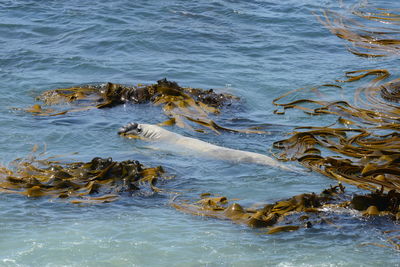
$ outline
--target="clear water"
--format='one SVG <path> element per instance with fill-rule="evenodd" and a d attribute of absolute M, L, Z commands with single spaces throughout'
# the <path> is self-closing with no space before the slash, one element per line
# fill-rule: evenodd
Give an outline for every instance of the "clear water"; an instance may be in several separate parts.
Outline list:
<path fill-rule="evenodd" d="M 48 89 L 95 82 L 138 83 L 153 83 L 165 77 L 184 86 L 209 88 L 232 93 L 241 97 L 240 107 L 228 108 L 216 119 L 224 125 L 242 126 L 267 123 L 271 135 L 260 136 L 225 133 L 219 136 L 196 133 L 174 127 L 174 131 L 228 147 L 267 153 L 273 141 L 278 140 L 294 126 L 307 122 L 309 118 L 297 111 L 284 116 L 273 115 L 272 99 L 291 89 L 331 82 L 346 71 L 368 68 L 387 68 L 397 76 L 400 72 L 396 58 L 370 60 L 356 57 L 346 51 L 343 41 L 332 35 L 316 19 L 313 13 L 320 13 L 322 9 L 340 10 L 360 3 L 353 1 L 322 0 L 252 1 L 205 0 L 195 1 L 123 1 L 56 1 L 2 0 L 0 4 L 0 152 L 0 162 L 7 164 L 15 158 L 25 156 L 35 144 L 47 145 L 47 156 L 66 154 L 68 160 L 89 160 L 95 156 L 112 157 L 117 160 L 136 159 L 150 166 L 163 165 L 175 178 L 164 186 L 172 191 L 179 190 L 191 198 L 208 191 L 238 199 L 243 204 L 271 202 L 305 192 L 318 192 L 335 182 L 318 174 L 310 173 L 299 175 L 261 166 L 234 165 L 230 163 L 206 159 L 161 149 L 146 143 L 123 139 L 115 134 L 118 128 L 130 121 L 157 123 L 166 119 L 157 107 L 146 105 L 127 105 L 114 108 L 73 113 L 58 117 L 35 117 L 14 109 L 33 105 L 35 96 Z M 384 243 L 383 229 L 398 227 L 385 219 L 366 220 L 347 212 L 336 215 L 340 228 L 324 225 L 309 229 L 269 236 L 259 231 L 229 222 L 183 214 L 169 206 L 170 194 L 140 194 L 109 204 L 81 206 L 45 199 L 29 199 L 20 196 L 0 195 L 0 266 L 9 266 L 243 266 L 399 266 L 400 254 L 392 249 L 361 245 L 370 242 Z M 398 2 L 391 0 L 370 3 L 395 8 Z"/>

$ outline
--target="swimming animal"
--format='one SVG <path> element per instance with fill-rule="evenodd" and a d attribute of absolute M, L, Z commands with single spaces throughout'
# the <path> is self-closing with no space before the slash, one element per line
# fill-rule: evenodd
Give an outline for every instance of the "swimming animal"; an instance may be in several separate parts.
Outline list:
<path fill-rule="evenodd" d="M 146 124 L 139 124 L 134 122 L 122 127 L 118 132 L 118 134 L 126 136 L 131 136 L 145 140 L 158 141 L 169 143 L 175 146 L 179 146 L 209 157 L 226 160 L 238 163 L 252 163 L 271 166 L 291 171 L 299 171 L 282 164 L 269 156 L 257 153 L 227 148 L 211 144 L 207 142 L 192 138 L 183 136 L 165 129 L 156 125 Z"/>

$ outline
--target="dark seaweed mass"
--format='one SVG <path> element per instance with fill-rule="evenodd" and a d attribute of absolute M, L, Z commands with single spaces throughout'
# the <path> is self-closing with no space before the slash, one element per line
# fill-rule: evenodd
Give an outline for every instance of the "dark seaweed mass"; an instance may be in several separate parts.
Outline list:
<path fill-rule="evenodd" d="M 208 116 L 220 114 L 220 108 L 224 106 L 230 106 L 233 101 L 237 101 L 239 98 L 229 94 L 223 93 L 216 93 L 213 89 L 205 90 L 196 88 L 182 87 L 175 82 L 162 79 L 155 84 L 147 85 L 128 86 L 119 84 L 109 83 L 102 85 L 88 85 L 77 87 L 54 89 L 46 91 L 36 98 L 48 106 L 65 103 L 76 103 L 77 107 L 64 110 L 56 110 L 48 108 L 44 108 L 39 104 L 25 110 L 35 115 L 48 116 L 54 116 L 63 115 L 69 112 L 74 112 L 92 108 L 110 108 L 127 103 L 140 104 L 151 103 L 157 106 L 162 106 L 162 111 L 170 119 L 165 122 L 165 126 L 175 124 L 180 127 L 193 129 L 190 124 L 196 124 L 210 129 L 218 133 L 221 130 L 236 132 L 257 133 L 261 131 L 229 129 L 218 124 Z"/>
<path fill-rule="evenodd" d="M 119 162 L 114 161 L 110 158 L 101 158 L 97 157 L 88 162 L 78 162 L 67 164 L 61 164 L 55 161 L 39 160 L 24 160 L 16 162 L 14 169 L 0 168 L 0 192 L 19 194 L 25 195 L 29 197 L 37 197 L 48 196 L 63 199 L 70 199 L 72 203 L 91 202 L 108 202 L 116 200 L 121 193 L 129 193 L 140 189 L 147 184 L 152 191 L 159 191 L 155 186 L 157 179 L 161 177 L 163 173 L 162 167 L 150 168 L 145 168 L 137 161 L 128 160 Z"/>

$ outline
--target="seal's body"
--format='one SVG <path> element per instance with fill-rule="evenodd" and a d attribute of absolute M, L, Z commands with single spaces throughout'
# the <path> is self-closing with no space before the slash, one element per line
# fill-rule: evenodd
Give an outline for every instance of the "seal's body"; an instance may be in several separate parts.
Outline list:
<path fill-rule="evenodd" d="M 127 136 L 132 135 L 146 140 L 161 141 L 185 148 L 207 156 L 239 163 L 252 163 L 277 167 L 286 170 L 295 171 L 292 169 L 282 164 L 269 156 L 252 152 L 237 150 L 218 146 L 194 138 L 186 137 L 176 133 L 171 132 L 161 127 L 155 125 L 145 124 L 130 123 L 120 129 L 118 133 Z"/>

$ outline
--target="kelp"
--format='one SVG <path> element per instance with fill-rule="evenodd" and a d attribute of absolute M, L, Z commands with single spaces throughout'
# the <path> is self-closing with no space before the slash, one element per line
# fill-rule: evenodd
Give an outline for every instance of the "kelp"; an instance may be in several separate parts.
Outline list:
<path fill-rule="evenodd" d="M 350 202 L 349 207 L 360 211 L 362 215 L 367 217 L 384 216 L 388 216 L 400 223 L 400 193 L 398 193 L 394 190 L 389 191 L 388 193 L 384 193 L 378 190 L 369 194 L 362 195 L 358 194 L 353 196 Z M 395 229 L 393 230 L 387 230 L 382 233 L 388 244 L 370 243 L 365 243 L 361 245 L 373 245 L 386 248 L 393 248 L 400 251 L 400 230 Z"/>
<path fill-rule="evenodd" d="M 377 76 L 368 83 L 368 84 L 357 89 L 355 94 L 354 101 L 357 105 L 353 105 L 343 100 L 331 101 L 327 101 L 321 100 L 321 94 L 318 95 L 318 99 L 298 99 L 285 103 L 279 103 L 279 101 L 298 92 L 307 90 L 314 93 L 316 90 L 325 88 L 342 89 L 342 86 L 337 84 L 326 84 L 311 88 L 303 88 L 292 90 L 273 100 L 273 104 L 284 110 L 275 110 L 274 114 L 284 114 L 286 109 L 299 109 L 310 115 L 315 115 L 330 114 L 340 116 L 341 120 L 347 124 L 358 125 L 362 127 L 366 127 L 379 124 L 381 127 L 385 124 L 396 127 L 395 125 L 400 111 L 398 105 L 392 105 L 379 98 L 379 94 L 382 92 L 383 88 L 389 87 L 394 81 L 378 86 L 379 83 L 389 77 L 390 73 L 384 69 L 373 69 L 371 70 L 362 70 L 346 72 L 346 80 L 336 80 L 341 83 L 354 82 L 372 76 Z"/>
<path fill-rule="evenodd" d="M 172 200 L 171 206 L 182 212 L 194 215 L 226 220 L 256 228 L 266 229 L 264 234 L 275 234 L 283 232 L 290 232 L 302 229 L 312 228 L 318 225 L 328 224 L 340 229 L 340 225 L 337 225 L 329 219 L 330 214 L 334 213 L 338 210 L 349 210 L 354 214 L 357 210 L 360 217 L 365 217 L 367 220 L 377 216 L 384 216 L 399 223 L 400 219 L 400 194 L 393 190 L 386 193 L 379 191 L 368 194 L 357 194 L 351 195 L 345 194 L 345 188 L 341 183 L 324 190 L 320 194 L 310 193 L 304 193 L 270 204 L 264 205 L 258 208 L 246 207 L 234 202 L 223 196 L 215 196 L 209 193 L 201 194 L 201 199 L 193 203 L 186 200 Z M 383 234 L 387 236 L 387 245 L 374 244 L 370 243 L 361 245 L 377 245 L 396 249 L 400 251 L 400 236 L 396 236 L 397 230 L 384 231 Z"/>
<path fill-rule="evenodd" d="M 48 197 L 68 200 L 72 203 L 101 203 L 114 201 L 118 199 L 121 194 L 130 194 L 147 186 L 152 191 L 157 192 L 161 190 L 156 187 L 157 180 L 163 177 L 164 172 L 162 167 L 146 168 L 138 161 L 130 160 L 118 162 L 108 158 L 95 157 L 90 162 L 83 162 L 63 163 L 53 160 L 32 157 L 25 159 L 20 159 L 13 162 L 12 168 L 0 167 L 0 193 L 18 194 L 30 197 Z"/>
<path fill-rule="evenodd" d="M 170 125 L 175 124 L 180 127 L 194 130 L 190 123 L 193 123 L 208 128 L 218 133 L 220 130 L 236 132 L 255 133 L 262 133 L 262 131 L 250 130 L 241 130 L 231 129 L 221 126 L 208 117 L 211 114 L 219 114 L 221 107 L 230 105 L 239 98 L 229 94 L 223 93 L 216 93 L 213 89 L 207 90 L 180 86 L 175 82 L 162 79 L 155 84 L 149 85 L 125 86 L 125 85 L 109 83 L 101 85 L 91 85 L 61 89 L 49 90 L 40 95 L 37 99 L 41 101 L 46 105 L 53 105 L 65 103 L 75 103 L 78 107 L 67 110 L 57 112 L 52 109 L 45 109 L 37 104 L 26 110 L 36 115 L 54 116 L 64 114 L 68 112 L 79 111 L 94 108 L 108 108 L 127 103 L 140 104 L 151 103 L 157 106 L 162 106 L 163 111 L 170 119 L 163 123 L 163 125 Z"/>
<path fill-rule="evenodd" d="M 320 22 L 339 38 L 346 40 L 351 43 L 352 47 L 348 47 L 348 50 L 355 55 L 363 57 L 382 57 L 390 55 L 399 55 L 400 43 L 400 31 L 397 26 L 400 25 L 400 17 L 399 10 L 384 9 L 364 6 L 351 10 L 347 16 L 333 11 L 324 11 L 321 16 L 317 16 Z"/>
<path fill-rule="evenodd" d="M 352 197 L 350 204 L 351 208 L 361 211 L 363 215 L 371 216 L 382 215 L 387 215 L 400 222 L 400 194 L 394 190 L 384 193 L 378 190 L 368 194 L 363 195 L 357 194 Z"/>
<path fill-rule="evenodd" d="M 324 205 L 334 203 L 337 197 L 344 193 L 344 187 L 340 184 L 325 190 L 321 194 L 309 193 L 301 194 L 288 199 L 265 205 L 261 208 L 257 209 L 243 207 L 237 203 L 232 203 L 225 197 L 212 196 L 208 195 L 203 195 L 201 200 L 193 203 L 189 203 L 184 201 L 172 201 L 171 205 L 178 210 L 190 214 L 228 220 L 241 224 L 256 228 L 268 227 L 268 234 L 278 233 L 284 231 L 291 231 L 306 227 L 311 227 L 312 222 L 302 222 L 307 217 L 302 217 L 296 225 L 276 225 L 280 223 L 284 223 L 284 218 L 289 215 L 295 213 L 303 214 L 306 213 L 317 213 Z"/>
<path fill-rule="evenodd" d="M 337 81 L 342 83 L 358 81 L 372 75 L 377 76 L 367 84 L 357 89 L 355 96 L 355 105 L 342 100 L 336 101 L 323 101 L 318 94 L 319 100 L 307 99 L 293 100 L 287 103 L 280 103 L 281 100 L 300 90 L 294 90 L 274 100 L 275 105 L 284 109 L 276 114 L 282 114 L 287 109 L 298 109 L 315 116 L 328 114 L 336 116 L 336 121 L 329 126 L 301 126 L 296 128 L 289 138 L 275 142 L 273 146 L 276 152 L 275 156 L 282 160 L 296 160 L 306 167 L 337 180 L 356 185 L 364 189 L 373 190 L 382 188 L 386 191 L 393 190 L 400 190 L 400 135 L 399 130 L 400 106 L 394 101 L 399 83 L 397 79 L 380 85 L 383 80 L 389 77 L 389 73 L 385 70 L 364 70 L 345 73 L 348 79 Z M 389 103 L 386 99 L 392 100 Z"/>
<path fill-rule="evenodd" d="M 400 80 L 398 79 L 393 81 L 392 81 L 383 85 L 381 85 L 380 90 L 380 96 L 385 100 L 391 102 L 399 103 L 400 101 Z"/>
<path fill-rule="evenodd" d="M 400 138 L 399 134 L 392 134 L 385 136 L 375 137 L 371 137 L 369 133 L 359 130 L 355 130 L 362 132 L 355 135 L 348 135 L 354 130 L 342 128 L 326 128 L 322 127 L 305 132 L 299 132 L 295 133 L 288 139 L 274 143 L 274 147 L 285 151 L 278 154 L 278 158 L 286 160 L 296 160 L 305 166 L 311 169 L 334 179 L 359 186 L 361 188 L 372 190 L 383 187 L 386 190 L 400 190 L 400 168 L 399 164 L 400 158 L 399 146 Z M 335 154 L 331 156 L 322 156 L 321 147 L 329 150 Z"/>

